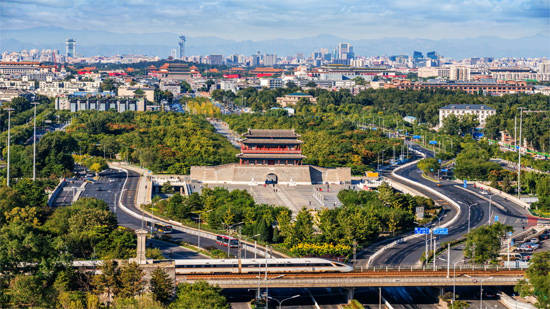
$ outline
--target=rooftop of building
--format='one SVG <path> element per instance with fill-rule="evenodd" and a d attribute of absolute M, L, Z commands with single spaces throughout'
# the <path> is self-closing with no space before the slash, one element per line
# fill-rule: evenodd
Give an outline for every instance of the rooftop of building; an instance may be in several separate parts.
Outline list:
<path fill-rule="evenodd" d="M 298 92 L 294 93 L 288 94 L 285 96 L 310 96 L 312 95 L 305 93 Z"/>
<path fill-rule="evenodd" d="M 294 139 L 298 137 L 300 136 L 293 131 L 295 130 L 277 129 L 272 130 L 266 129 L 249 129 L 243 136 L 246 138 L 289 138 Z"/>
<path fill-rule="evenodd" d="M 273 144 L 290 145 L 294 145 L 304 143 L 300 140 L 294 139 L 271 139 L 267 138 L 267 139 L 258 138 L 255 138 L 251 139 L 246 139 L 241 142 L 244 144 Z"/>
<path fill-rule="evenodd" d="M 490 107 L 483 104 L 450 104 L 439 109 L 446 110 L 492 110 L 494 111 L 495 109 Z"/>
<path fill-rule="evenodd" d="M 236 154 L 238 158 L 249 159 L 301 159 L 305 158 L 305 156 L 300 154 L 281 154 L 263 153 L 259 154 L 247 153 Z"/>

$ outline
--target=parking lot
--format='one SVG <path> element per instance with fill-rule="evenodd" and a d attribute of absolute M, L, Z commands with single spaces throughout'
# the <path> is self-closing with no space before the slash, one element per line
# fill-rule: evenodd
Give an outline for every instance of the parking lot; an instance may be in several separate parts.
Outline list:
<path fill-rule="evenodd" d="M 546 251 L 550 251 L 550 230 L 547 230 L 540 235 L 532 237 L 529 237 L 521 242 L 517 243 L 513 249 L 515 259 L 523 261 L 529 261 L 534 253 Z"/>

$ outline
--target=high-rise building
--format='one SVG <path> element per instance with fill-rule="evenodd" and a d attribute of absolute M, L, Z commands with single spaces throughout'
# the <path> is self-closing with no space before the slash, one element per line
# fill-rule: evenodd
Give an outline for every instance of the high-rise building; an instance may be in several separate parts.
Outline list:
<path fill-rule="evenodd" d="M 175 49 L 171 49 L 171 53 L 170 56 L 174 59 L 178 58 L 177 57 L 177 50 Z"/>
<path fill-rule="evenodd" d="M 449 70 L 449 80 L 453 80 L 468 81 L 470 80 L 470 69 L 469 67 L 459 66 L 451 66 Z"/>
<path fill-rule="evenodd" d="M 438 54 L 434 51 L 429 51 L 431 52 L 427 52 L 426 57 L 427 58 L 434 60 L 437 60 L 438 58 Z"/>
<path fill-rule="evenodd" d="M 207 63 L 211 65 L 222 65 L 224 60 L 222 55 L 208 55 L 207 58 Z"/>
<path fill-rule="evenodd" d="M 349 60 L 354 58 L 353 47 L 351 44 L 347 43 L 339 43 L 338 47 L 337 54 L 338 59 L 343 60 Z"/>
<path fill-rule="evenodd" d="M 256 54 L 257 55 L 252 55 L 251 57 L 250 66 L 256 67 L 254 66 L 259 66 L 260 62 L 260 56 Z"/>
<path fill-rule="evenodd" d="M 179 48 L 179 58 L 181 61 L 184 57 L 184 51 L 185 46 L 186 38 L 183 34 L 179 36 L 179 40 L 178 44 Z"/>
<path fill-rule="evenodd" d="M 537 73 L 550 73 L 550 61 L 546 61 L 548 62 L 542 62 L 538 64 Z"/>
<path fill-rule="evenodd" d="M 274 66 L 277 62 L 277 55 L 275 54 L 267 54 L 264 56 L 264 60 L 263 64 L 266 66 Z"/>
<path fill-rule="evenodd" d="M 72 58 L 76 57 L 76 42 L 74 39 L 70 38 L 65 42 L 66 44 L 66 57 L 68 57 Z"/>
<path fill-rule="evenodd" d="M 422 52 L 418 51 L 413 51 L 413 58 L 416 59 L 422 59 L 423 57 L 423 56 Z"/>

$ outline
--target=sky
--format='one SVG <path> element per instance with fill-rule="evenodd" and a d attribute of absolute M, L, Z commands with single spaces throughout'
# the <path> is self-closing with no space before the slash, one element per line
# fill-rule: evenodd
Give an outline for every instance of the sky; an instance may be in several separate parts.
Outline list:
<path fill-rule="evenodd" d="M 496 36 L 504 38 L 516 38 L 550 32 L 550 0 L 329 0 L 169 0 L 0 0 L 0 29 L 22 29 L 38 27 L 57 27 L 82 30 L 101 30 L 123 33 L 143 33 L 162 32 L 183 33 L 190 37 L 211 36 L 235 40 L 262 40 L 278 38 L 297 38 L 328 34 L 354 39 L 398 37 L 437 39 L 448 38 L 464 38 L 484 36 Z"/>

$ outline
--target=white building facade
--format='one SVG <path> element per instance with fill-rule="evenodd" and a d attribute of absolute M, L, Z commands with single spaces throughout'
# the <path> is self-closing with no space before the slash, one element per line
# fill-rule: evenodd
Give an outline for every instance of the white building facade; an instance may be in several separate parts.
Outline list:
<path fill-rule="evenodd" d="M 439 109 L 439 128 L 443 127 L 443 120 L 450 115 L 454 115 L 460 118 L 466 115 L 476 115 L 481 128 L 485 127 L 486 122 L 487 118 L 491 116 L 496 114 L 496 110 L 492 108 L 485 105 L 471 104 L 451 104 L 446 106 Z"/>

